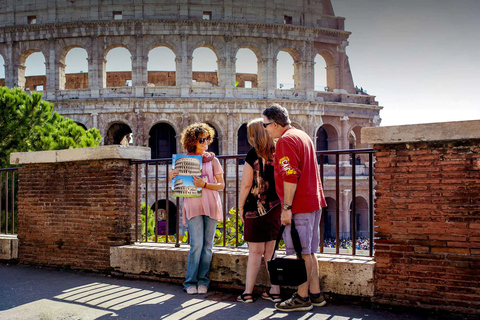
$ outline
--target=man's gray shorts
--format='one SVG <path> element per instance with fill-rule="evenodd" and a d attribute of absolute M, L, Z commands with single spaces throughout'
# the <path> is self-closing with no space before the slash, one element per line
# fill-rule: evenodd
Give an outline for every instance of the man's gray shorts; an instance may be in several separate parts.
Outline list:
<path fill-rule="evenodd" d="M 300 239 L 302 246 L 302 254 L 307 254 L 314 253 L 318 252 L 320 243 L 319 226 L 321 215 L 321 209 L 316 211 L 308 213 L 297 213 L 292 215 L 295 222 L 295 226 L 299 234 Z M 291 236 L 291 225 L 287 225 L 284 230 L 283 237 L 286 247 L 286 251 L 287 255 L 295 254 L 295 252 Z"/>

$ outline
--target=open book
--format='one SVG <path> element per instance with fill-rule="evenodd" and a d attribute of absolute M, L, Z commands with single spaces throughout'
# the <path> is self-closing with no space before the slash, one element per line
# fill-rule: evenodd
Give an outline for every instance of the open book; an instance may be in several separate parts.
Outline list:
<path fill-rule="evenodd" d="M 172 196 L 177 197 L 201 197 L 202 187 L 196 187 L 193 182 L 193 176 L 201 176 L 207 183 L 207 176 L 202 175 L 202 155 L 183 155 L 175 154 L 172 156 L 173 162 L 173 168 L 179 171 L 179 175 L 172 179 Z"/>

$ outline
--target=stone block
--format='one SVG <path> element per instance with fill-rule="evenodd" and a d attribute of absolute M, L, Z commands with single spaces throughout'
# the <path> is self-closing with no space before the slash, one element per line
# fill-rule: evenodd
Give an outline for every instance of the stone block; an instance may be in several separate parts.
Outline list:
<path fill-rule="evenodd" d="M 0 235 L 0 261 L 5 260 L 9 260 L 18 259 L 18 239 L 16 235 Z"/>

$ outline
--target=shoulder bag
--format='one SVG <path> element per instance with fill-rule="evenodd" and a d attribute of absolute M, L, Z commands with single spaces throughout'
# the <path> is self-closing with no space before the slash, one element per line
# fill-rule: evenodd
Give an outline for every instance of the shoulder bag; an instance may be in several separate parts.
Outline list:
<path fill-rule="evenodd" d="M 285 286 L 297 286 L 307 281 L 307 275 L 305 262 L 301 255 L 302 248 L 298 232 L 295 227 L 294 221 L 292 218 L 291 229 L 291 233 L 292 239 L 297 256 L 297 259 L 279 258 L 274 258 L 285 227 L 283 224 L 281 227 L 276 242 L 274 251 L 271 259 L 267 261 L 270 280 L 271 284 Z"/>

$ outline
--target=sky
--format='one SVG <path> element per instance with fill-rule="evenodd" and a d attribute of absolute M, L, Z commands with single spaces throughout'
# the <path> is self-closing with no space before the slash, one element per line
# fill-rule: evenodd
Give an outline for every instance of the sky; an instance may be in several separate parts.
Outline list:
<path fill-rule="evenodd" d="M 383 109 L 380 113 L 382 126 L 468 120 L 480 120 L 480 104 L 477 100 L 480 90 L 480 0 L 331 0 L 336 16 L 345 17 L 345 30 L 352 32 L 346 52 L 350 63 L 354 84 L 366 90 L 368 94 L 376 96 L 376 100 Z M 215 71 L 216 56 L 206 48 L 199 48 L 194 52 L 193 71 Z M 285 70 L 279 70 L 277 82 L 287 88 L 292 86 L 293 61 L 287 53 L 278 57 L 279 64 Z M 167 51 L 160 53 L 162 59 L 149 59 L 149 70 L 174 70 L 174 54 Z M 245 51 L 237 56 L 237 72 L 256 73 L 256 63 L 247 63 L 255 59 L 252 52 Z M 131 66 L 128 50 L 125 56 L 117 53 L 107 57 L 107 71 L 121 71 L 112 65 Z M 316 58 L 315 90 L 322 90 L 325 85 L 324 62 Z M 66 72 L 87 72 L 86 52 L 82 59 L 71 56 L 72 61 L 84 61 L 75 70 L 71 69 L 68 54 Z M 29 66 L 30 57 L 27 61 L 27 75 L 40 74 L 45 73 L 44 64 L 36 61 L 31 65 L 44 68 L 40 72 Z M 120 60 L 116 63 L 112 63 L 114 56 Z M 154 61 L 162 61 L 162 67 Z"/>

